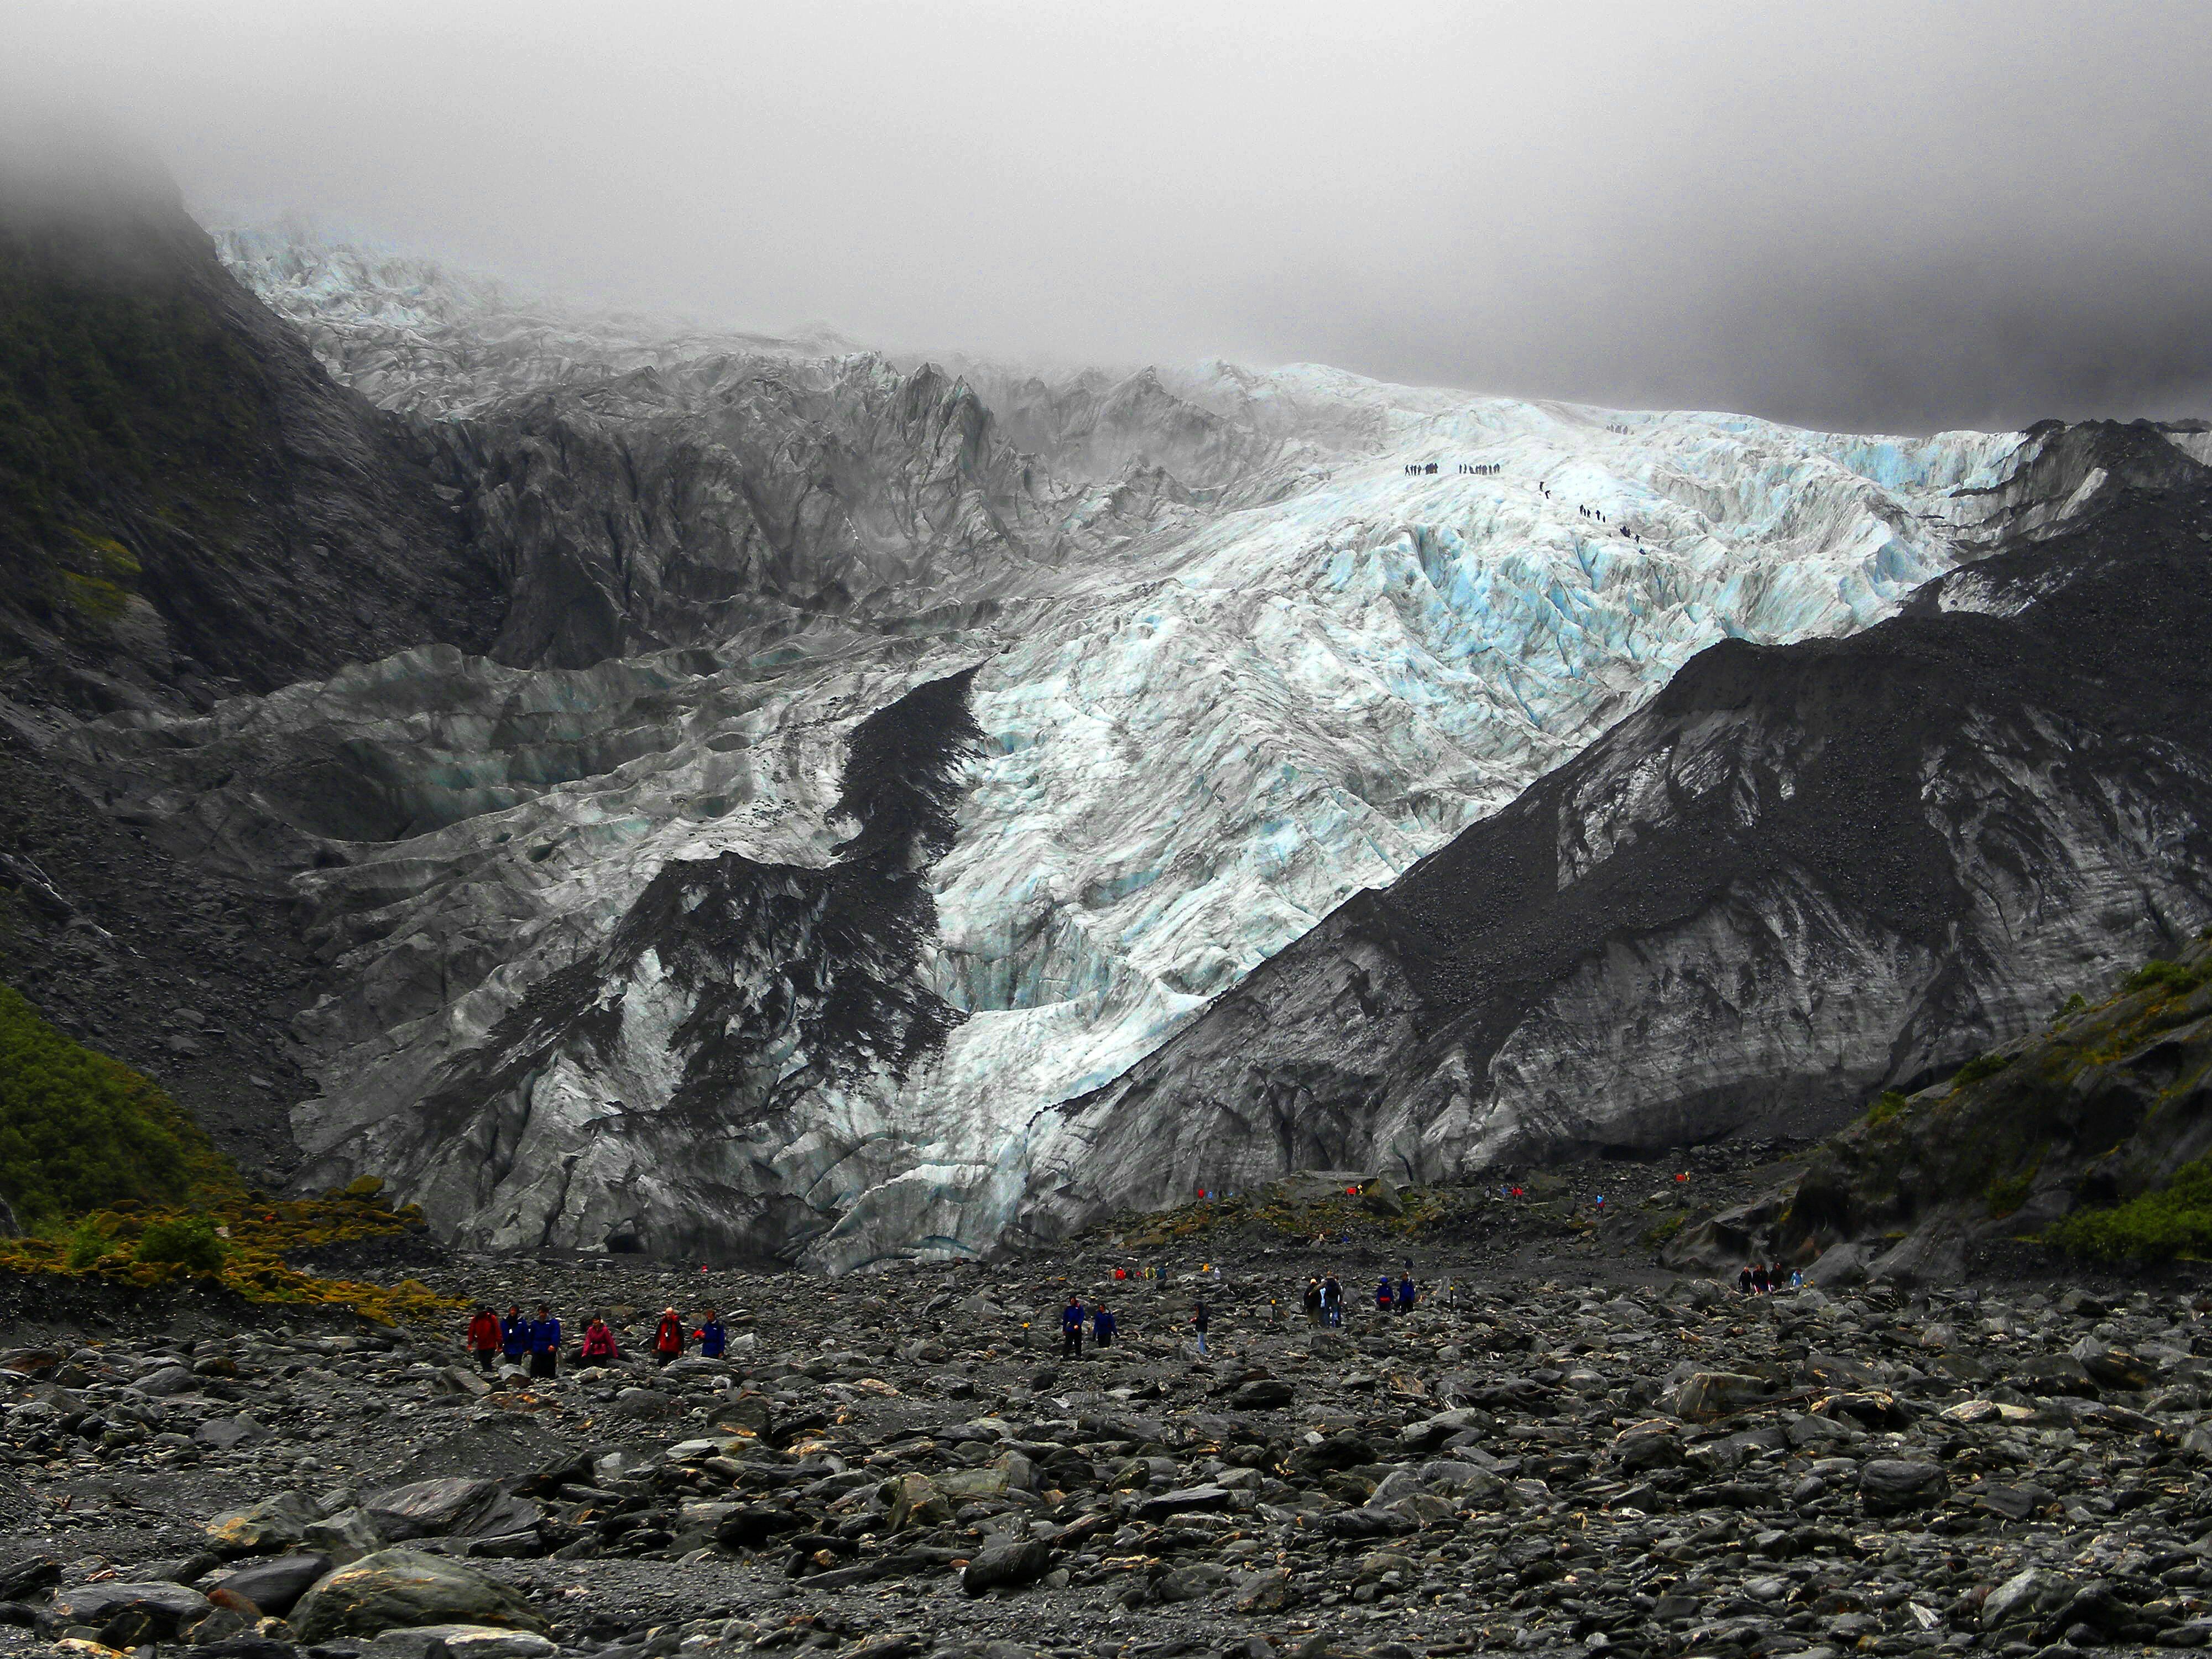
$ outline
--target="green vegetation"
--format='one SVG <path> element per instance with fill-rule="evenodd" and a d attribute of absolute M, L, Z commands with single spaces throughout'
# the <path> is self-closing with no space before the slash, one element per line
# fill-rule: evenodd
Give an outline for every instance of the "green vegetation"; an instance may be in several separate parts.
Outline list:
<path fill-rule="evenodd" d="M 389 1287 L 318 1278 L 289 1267 L 285 1254 L 337 1242 L 397 1237 L 422 1231 L 422 1212 L 412 1205 L 394 1208 L 374 1177 L 366 1177 L 322 1200 L 274 1201 L 251 1192 L 189 1116 L 143 1075 L 76 1043 L 44 1021 L 17 992 L 0 985 L 0 1192 L 33 1234 L 0 1243 L 0 1272 L 88 1273 L 144 1287 L 205 1274 L 253 1301 L 343 1305 L 383 1322 L 443 1317 L 459 1304 L 410 1279 Z"/>
<path fill-rule="evenodd" d="M 1992 1052 L 1984 1054 L 1966 1062 L 1951 1077 L 1950 1085 L 1954 1091 L 1996 1075 L 2012 1064 L 2012 1058 Z"/>
<path fill-rule="evenodd" d="M 2053 1017 L 2051 1023 L 2054 1026 L 2063 1023 L 2087 1011 L 2089 1006 L 2082 994 L 2077 991 L 2071 994 Z"/>
<path fill-rule="evenodd" d="M 2168 1186 L 2112 1207 L 2077 1212 L 2054 1226 L 2045 1236 L 2046 1242 L 2070 1253 L 2104 1261 L 2149 1261 L 2212 1253 L 2212 1156 L 2183 1165 Z"/>
<path fill-rule="evenodd" d="M 112 1250 L 115 1242 L 92 1216 L 81 1218 L 68 1237 L 66 1263 L 72 1271 L 82 1272 L 92 1268 Z"/>
<path fill-rule="evenodd" d="M 1896 1117 L 1904 1110 L 1907 1103 L 1907 1097 L 1898 1091 L 1886 1091 L 1869 1107 L 1865 1121 L 1871 1126 L 1878 1126 Z"/>
<path fill-rule="evenodd" d="M 1640 1237 L 1644 1247 L 1656 1249 L 1670 1242 L 1683 1231 L 1688 1221 L 1687 1214 L 1678 1214 L 1656 1223 L 1646 1230 Z"/>
<path fill-rule="evenodd" d="M 84 1048 L 50 1025 L 15 990 L 0 985 L 0 1194 L 26 1222 L 86 1212 L 123 1199 L 177 1203 L 235 1183 L 202 1132 L 153 1082 L 115 1060 Z"/>
<path fill-rule="evenodd" d="M 2132 974 L 2125 982 L 2125 991 L 2132 993 L 2160 988 L 2176 995 L 2186 994 L 2212 981 L 2212 957 L 2206 957 L 2191 965 L 2155 958 Z"/>
<path fill-rule="evenodd" d="M 161 1218 L 148 1224 L 141 1233 L 133 1255 L 137 1263 L 174 1264 L 203 1274 L 217 1274 L 224 1263 L 226 1251 L 211 1219 L 204 1214 L 185 1214 Z"/>
<path fill-rule="evenodd" d="M 73 246 L 70 233 L 58 228 L 35 238 L 0 229 L 0 585 L 12 599 L 53 618 L 109 619 L 120 613 L 137 565 L 116 536 L 133 507 L 198 534 L 220 530 L 246 501 L 242 467 L 265 437 L 267 392 L 264 370 L 183 271 L 147 271 Z"/>

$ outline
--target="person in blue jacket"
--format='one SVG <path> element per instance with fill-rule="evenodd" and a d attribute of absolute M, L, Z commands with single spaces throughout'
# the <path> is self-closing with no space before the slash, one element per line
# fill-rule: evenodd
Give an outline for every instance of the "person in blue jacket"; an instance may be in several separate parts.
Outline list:
<path fill-rule="evenodd" d="M 702 1325 L 692 1334 L 698 1343 L 698 1352 L 702 1358 L 719 1359 L 725 1356 L 726 1346 L 726 1332 L 714 1310 L 710 1309 L 706 1312 Z"/>
<path fill-rule="evenodd" d="M 1079 1297 L 1072 1293 L 1060 1314 L 1064 1357 L 1080 1357 L 1085 1316 L 1085 1310 Z"/>
<path fill-rule="evenodd" d="M 1409 1273 L 1402 1273 L 1399 1279 L 1395 1291 L 1396 1311 L 1401 1315 L 1411 1313 L 1415 1304 L 1417 1291 Z"/>
<path fill-rule="evenodd" d="M 1386 1273 L 1380 1278 L 1374 1297 L 1375 1304 L 1378 1311 L 1389 1311 L 1394 1303 L 1394 1293 L 1390 1279 Z"/>
<path fill-rule="evenodd" d="M 1109 1310 L 1103 1306 L 1097 1306 L 1093 1309 L 1091 1317 L 1094 1346 L 1102 1348 L 1111 1345 L 1117 1326 L 1116 1318 Z"/>
<path fill-rule="evenodd" d="M 503 1358 L 509 1363 L 519 1364 L 523 1363 L 530 1347 L 530 1322 L 524 1318 L 519 1304 L 512 1304 L 501 1322 L 501 1345 Z"/>
<path fill-rule="evenodd" d="M 532 1377 L 550 1378 L 556 1376 L 562 1334 L 560 1321 L 551 1315 L 548 1304 L 539 1304 L 530 1326 L 530 1374 Z"/>

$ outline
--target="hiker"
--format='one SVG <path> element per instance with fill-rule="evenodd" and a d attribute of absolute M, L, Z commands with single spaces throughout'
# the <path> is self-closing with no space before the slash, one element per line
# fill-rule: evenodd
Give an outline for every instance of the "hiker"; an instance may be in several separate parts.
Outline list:
<path fill-rule="evenodd" d="M 1208 1311 L 1203 1298 L 1194 1301 L 1191 1323 L 1195 1334 L 1197 1351 L 1202 1354 L 1208 1352 L 1206 1336 L 1209 1322 Z"/>
<path fill-rule="evenodd" d="M 502 1354 L 507 1363 L 521 1366 L 530 1348 L 529 1322 L 524 1318 L 519 1304 L 512 1304 L 501 1325 Z"/>
<path fill-rule="evenodd" d="M 1304 1294 L 1303 1303 L 1308 1323 L 1317 1326 L 1321 1323 L 1322 1310 L 1322 1290 L 1319 1276 L 1310 1276 Z"/>
<path fill-rule="evenodd" d="M 715 1310 L 710 1308 L 707 1310 L 701 1326 L 692 1333 L 699 1346 L 699 1352 L 702 1358 L 719 1360 L 724 1358 L 726 1349 L 726 1329 L 719 1320 Z"/>
<path fill-rule="evenodd" d="M 1766 1265 L 1762 1262 L 1754 1266 L 1753 1278 L 1753 1286 L 1756 1292 L 1762 1295 L 1771 1293 L 1773 1288 L 1773 1281 Z"/>
<path fill-rule="evenodd" d="M 1415 1304 L 1417 1291 L 1409 1273 L 1402 1273 L 1396 1287 L 1395 1305 L 1397 1313 L 1402 1316 L 1411 1313 Z"/>
<path fill-rule="evenodd" d="M 684 1323 L 673 1306 L 665 1309 L 655 1332 L 653 1344 L 658 1363 L 665 1367 L 684 1353 L 686 1340 Z"/>
<path fill-rule="evenodd" d="M 471 1320 L 467 1329 L 467 1346 L 475 1356 L 480 1370 L 488 1375 L 493 1371 L 501 1344 L 501 1325 L 493 1310 L 488 1306 L 481 1306 Z"/>
<path fill-rule="evenodd" d="M 1737 1279 L 1737 1286 L 1740 1293 L 1747 1296 L 1753 1293 L 1753 1271 L 1750 1264 L 1747 1263 L 1740 1271 Z"/>
<path fill-rule="evenodd" d="M 1079 1358 L 1081 1353 L 1085 1310 L 1079 1297 L 1072 1293 L 1060 1314 L 1063 1357 Z"/>
<path fill-rule="evenodd" d="M 587 1326 L 581 1345 L 580 1358 L 586 1365 L 616 1364 L 619 1359 L 619 1352 L 613 1333 L 602 1316 L 594 1316 Z"/>
<path fill-rule="evenodd" d="M 1322 1290 L 1325 1326 L 1331 1328 L 1340 1328 L 1342 1318 L 1342 1285 L 1333 1269 L 1322 1279 Z"/>
<path fill-rule="evenodd" d="M 1109 1309 L 1101 1305 L 1094 1307 L 1091 1316 L 1093 1340 L 1095 1347 L 1103 1348 L 1110 1346 L 1117 1328 L 1116 1318 Z"/>
<path fill-rule="evenodd" d="M 562 1338 L 561 1322 L 550 1312 L 548 1304 L 540 1303 L 529 1326 L 530 1375 L 534 1378 L 552 1378 L 556 1375 L 558 1358 Z"/>
<path fill-rule="evenodd" d="M 1391 1310 L 1395 1301 L 1394 1291 L 1389 1276 L 1385 1273 L 1379 1280 L 1375 1297 L 1376 1305 L 1378 1310 L 1387 1312 Z"/>

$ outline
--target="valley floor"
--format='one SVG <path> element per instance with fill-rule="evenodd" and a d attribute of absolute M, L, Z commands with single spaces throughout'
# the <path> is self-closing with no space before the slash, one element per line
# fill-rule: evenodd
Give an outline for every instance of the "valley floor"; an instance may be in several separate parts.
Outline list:
<path fill-rule="evenodd" d="M 517 1588 L 548 1628 L 548 1642 L 501 1638 L 513 1655 L 836 1652 L 1002 1659 L 1301 1653 L 1799 1654 L 2203 1644 L 2212 1636 L 2211 1297 L 2194 1273 L 2096 1286 L 2025 1255 L 2004 1284 L 1923 1294 L 1835 1286 L 1753 1299 L 1653 1264 L 1655 1166 L 1589 1165 L 1533 1178 L 1517 1205 L 1469 1191 L 1402 1195 L 1412 1219 L 1334 1212 L 1321 1246 L 1221 1204 L 1143 1218 L 1012 1264 L 906 1267 L 836 1280 L 619 1259 L 495 1260 L 416 1248 L 380 1271 L 504 1307 L 550 1303 L 574 1338 L 598 1311 L 636 1349 L 663 1305 L 721 1308 L 734 1336 L 727 1358 L 483 1382 L 462 1366 L 460 1329 L 379 1331 L 343 1318 L 61 1279 L 0 1284 L 7 1431 L 0 1461 L 1 1583 L 36 1586 L 43 1553 L 69 1584 L 220 1577 L 204 1528 L 216 1514 L 299 1492 L 264 1553 L 428 1528 L 408 1544 Z M 1776 1168 L 1773 1147 L 1747 1157 L 1706 1151 L 1687 1170 L 1701 1208 L 1753 1188 Z M 1122 1333 L 1111 1349 L 1062 1358 L 1057 1313 L 1070 1292 L 1115 1310 Z M 1351 1303 L 1342 1332 L 1314 1331 L 1297 1306 L 1309 1274 L 1340 1270 Z M 1359 1298 L 1407 1261 L 1426 1294 L 1411 1315 L 1379 1315 Z M 311 1653 L 412 1656 L 420 1640 L 324 1637 Z M 1613 1185 L 1598 1224 L 1582 1178 L 1600 1169 Z M 1188 1330 L 1198 1299 L 1211 1316 L 1207 1353 Z M 970 1596 L 969 1571 L 1009 1581 Z"/>

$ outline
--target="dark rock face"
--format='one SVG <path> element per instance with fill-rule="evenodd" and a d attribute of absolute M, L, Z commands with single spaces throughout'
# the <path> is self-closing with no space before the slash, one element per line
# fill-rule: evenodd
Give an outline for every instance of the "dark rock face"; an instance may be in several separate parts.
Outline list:
<path fill-rule="evenodd" d="M 1066 1107 L 1075 1135 L 1042 1225 L 1122 1204 L 1165 1202 L 1195 1169 L 1236 1187 L 1300 1167 L 1389 1168 L 1423 1179 L 1488 1160 L 1598 1146 L 1656 1146 L 1764 1127 L 1811 1133 L 1836 1126 L 1879 1087 L 1914 1086 L 2047 1016 L 2059 988 L 2158 953 L 2212 917 L 2212 737 L 2201 716 L 2212 673 L 2201 642 L 2212 627 L 2212 476 L 2147 428 L 2081 428 L 2061 436 L 2107 493 L 2059 528 L 1929 584 L 1904 615 L 1847 640 L 1766 648 L 1734 641 L 1704 652 L 1648 708 L 1383 890 L 1355 897 L 1115 1083 Z"/>
<path fill-rule="evenodd" d="M 332 383 L 298 336 L 237 284 L 167 181 L 149 167 L 97 156 L 58 179 L 28 160 L 0 167 L 0 279 L 8 297 L 9 349 L 0 354 L 0 405 L 9 434 L 0 464 L 0 648 L 32 661 L 31 691 L 82 711 L 210 700 L 223 690 L 265 690 L 429 638 L 482 648 L 494 638 L 505 603 L 489 568 L 466 552 L 461 523 L 430 471 L 431 449 L 420 431 Z"/>
<path fill-rule="evenodd" d="M 1957 1278 L 1976 1247 L 2038 1233 L 2082 1206 L 2110 1206 L 2166 1186 L 2183 1166 L 2212 1151 L 2212 986 L 2194 981 L 2212 975 L 2212 941 L 2201 940 L 2179 954 L 2174 971 L 2099 1006 L 2065 1012 L 2051 1027 L 1996 1049 L 1969 1072 L 1870 1113 L 1816 1152 L 1786 1206 L 1773 1205 L 1752 1247 L 1759 1253 L 1847 1262 L 1856 1270 L 1902 1278 Z M 2045 1360 L 2039 1380 L 2051 1391 L 2094 1395 L 2098 1387 L 2143 1387 L 2139 1363 L 2117 1351 Z"/>

